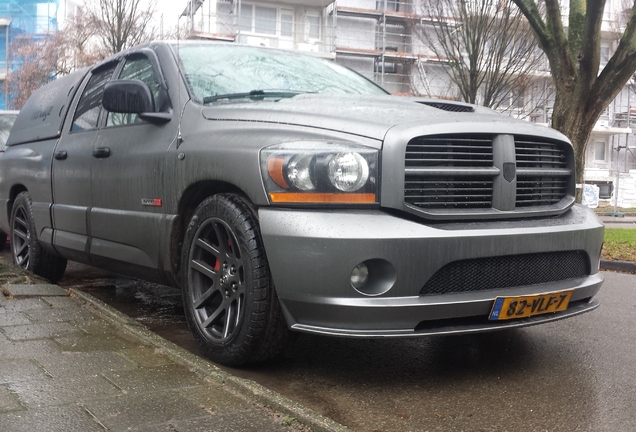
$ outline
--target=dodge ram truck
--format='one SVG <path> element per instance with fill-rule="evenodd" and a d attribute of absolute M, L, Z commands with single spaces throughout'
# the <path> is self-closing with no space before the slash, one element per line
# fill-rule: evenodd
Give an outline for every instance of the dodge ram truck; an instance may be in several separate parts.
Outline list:
<path fill-rule="evenodd" d="M 180 288 L 189 326 L 207 356 L 225 365 L 239 365 L 277 357 L 294 331 L 345 337 L 384 338 L 482 332 L 549 322 L 590 311 L 599 305 L 594 297 L 603 282 L 598 266 L 604 226 L 589 209 L 575 203 L 574 149 L 566 137 L 550 128 L 498 114 L 490 109 L 458 102 L 392 95 L 364 77 L 332 61 L 288 51 L 226 43 L 178 41 L 150 43 L 122 52 L 92 67 L 58 78 L 35 92 L 20 111 L 0 161 L 0 228 L 10 234 L 12 257 L 16 265 L 56 282 L 64 275 L 67 259 Z"/>

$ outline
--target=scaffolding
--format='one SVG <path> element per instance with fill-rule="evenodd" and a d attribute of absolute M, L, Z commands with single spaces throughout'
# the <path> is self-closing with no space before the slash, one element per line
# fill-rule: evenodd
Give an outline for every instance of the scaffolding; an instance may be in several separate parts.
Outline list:
<path fill-rule="evenodd" d="M 57 13 L 59 8 L 59 0 L 0 0 L 0 17 L 11 20 L 10 25 L 12 32 L 16 34 L 40 35 L 49 34 L 58 29 Z"/>
<path fill-rule="evenodd" d="M 422 94 L 431 95 L 431 86 L 425 68 L 436 59 L 421 40 L 421 35 L 414 35 L 414 29 L 427 20 L 414 9 L 412 0 L 320 0 L 316 1 L 300 0 L 290 0 L 276 3 L 245 0 L 189 0 L 182 14 L 187 20 L 189 38 L 210 39 L 305 51 L 331 58 L 348 65 L 367 77 L 397 93 Z"/>
<path fill-rule="evenodd" d="M 0 85 L 4 83 L 10 71 L 20 66 L 19 62 L 11 59 L 11 46 L 16 40 L 26 37 L 34 39 L 39 39 L 47 37 L 58 29 L 58 18 L 59 0 L 0 0 Z M 4 97 L 0 98 L 0 109 L 5 109 L 10 106 L 11 96 L 5 89 Z"/>

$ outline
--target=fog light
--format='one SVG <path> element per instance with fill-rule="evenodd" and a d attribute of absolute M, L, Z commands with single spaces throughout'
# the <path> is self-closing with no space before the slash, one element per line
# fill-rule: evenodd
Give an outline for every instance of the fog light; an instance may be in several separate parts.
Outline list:
<path fill-rule="evenodd" d="M 369 274 L 368 267 L 363 263 L 359 263 L 353 270 L 350 277 L 351 283 L 354 288 L 358 289 L 362 288 L 367 281 Z"/>
<path fill-rule="evenodd" d="M 366 296 L 377 296 L 387 293 L 394 285 L 397 278 L 396 271 L 392 264 L 385 260 L 381 259 L 369 259 L 355 266 L 351 272 L 350 277 L 350 285 L 359 293 Z"/>

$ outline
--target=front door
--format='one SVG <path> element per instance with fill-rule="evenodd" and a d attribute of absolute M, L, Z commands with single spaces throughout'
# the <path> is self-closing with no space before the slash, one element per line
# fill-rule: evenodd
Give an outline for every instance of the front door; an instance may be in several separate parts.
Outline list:
<path fill-rule="evenodd" d="M 107 113 L 105 123 L 94 141 L 91 168 L 91 189 L 93 202 L 90 217 L 91 242 L 90 247 L 91 260 L 97 265 L 125 272 L 129 266 L 138 275 L 151 279 L 161 280 L 160 249 L 169 243 L 168 227 L 169 223 L 164 210 L 165 169 L 168 149 L 177 137 L 177 120 L 160 125 L 152 124 L 142 120 L 134 114 Z M 146 55 L 136 54 L 127 57 L 118 79 L 138 79 L 148 84 L 155 98 L 156 111 L 170 111 L 166 90 L 161 86 L 159 76 L 153 64 Z"/>

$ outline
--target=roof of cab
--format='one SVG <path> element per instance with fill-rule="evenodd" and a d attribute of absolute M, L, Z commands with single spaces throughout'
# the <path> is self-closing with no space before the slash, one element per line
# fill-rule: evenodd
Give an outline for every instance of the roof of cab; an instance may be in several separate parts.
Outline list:
<path fill-rule="evenodd" d="M 36 90 L 28 99 L 24 106 L 20 111 L 9 136 L 6 145 L 11 146 L 29 142 L 56 138 L 60 136 L 62 128 L 68 109 L 77 90 L 88 70 L 84 69 L 67 75 L 57 79 Z"/>

